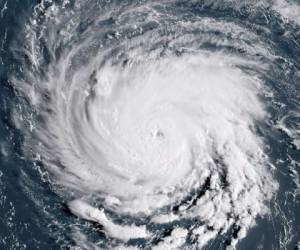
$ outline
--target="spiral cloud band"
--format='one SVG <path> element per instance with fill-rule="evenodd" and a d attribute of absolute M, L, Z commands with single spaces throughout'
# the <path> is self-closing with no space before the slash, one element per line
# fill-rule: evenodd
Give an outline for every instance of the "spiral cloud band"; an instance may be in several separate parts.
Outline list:
<path fill-rule="evenodd" d="M 199 249 L 220 235 L 230 234 L 231 238 L 226 244 L 228 248 L 235 247 L 238 241 L 246 236 L 249 229 L 254 226 L 258 217 L 262 217 L 268 213 L 267 203 L 271 200 L 278 187 L 271 170 L 272 166 L 265 153 L 264 142 L 257 129 L 257 124 L 262 123 L 269 115 L 263 100 L 270 94 L 262 79 L 267 73 L 276 57 L 271 46 L 258 36 L 259 26 L 256 31 L 229 19 L 220 21 L 218 17 L 198 16 L 193 12 L 197 6 L 196 1 L 190 1 L 177 13 L 180 3 L 175 1 L 119 3 L 100 1 L 83 1 L 55 3 L 44 1 L 35 8 L 35 14 L 26 29 L 26 44 L 21 52 L 26 54 L 27 69 L 23 73 L 23 80 L 17 77 L 13 80 L 32 110 L 29 128 L 25 140 L 24 150 L 43 164 L 57 193 L 65 199 L 69 211 L 76 216 L 102 226 L 105 237 L 109 239 L 105 248 L 138 248 L 169 249 L 184 248 L 189 245 Z M 279 1 L 271 7 L 276 11 Z"/>

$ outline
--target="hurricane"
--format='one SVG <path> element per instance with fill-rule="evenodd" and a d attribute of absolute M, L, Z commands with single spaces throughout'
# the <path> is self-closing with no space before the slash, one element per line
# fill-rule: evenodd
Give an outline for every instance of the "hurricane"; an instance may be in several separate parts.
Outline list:
<path fill-rule="evenodd" d="M 28 1 L 24 3 L 14 0 L 0 3 L 3 24 L 1 58 L 3 69 L 1 71 L 1 132 L 1 183 L 0 188 L 3 228 L 1 245 L 7 249 L 300 249 L 300 219 L 299 215 L 300 175 L 300 84 L 300 3 L 292 0 L 254 1 L 230 0 L 158 0 L 94 0 Z"/>

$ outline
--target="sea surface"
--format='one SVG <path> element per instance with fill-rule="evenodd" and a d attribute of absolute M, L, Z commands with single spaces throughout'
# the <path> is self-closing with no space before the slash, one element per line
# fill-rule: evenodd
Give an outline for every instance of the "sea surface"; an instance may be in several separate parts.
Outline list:
<path fill-rule="evenodd" d="M 265 249 L 300 249 L 300 2 L 296 0 L 150 0 L 40 0 L 0 0 L 0 249 Z"/>

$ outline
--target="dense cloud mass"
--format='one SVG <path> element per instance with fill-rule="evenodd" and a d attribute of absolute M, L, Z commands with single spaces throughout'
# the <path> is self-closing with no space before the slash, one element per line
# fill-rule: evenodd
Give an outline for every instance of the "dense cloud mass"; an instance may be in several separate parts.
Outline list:
<path fill-rule="evenodd" d="M 218 1 L 201 3 L 197 1 L 103 1 L 87 0 L 54 2 L 47 0 L 36 6 L 32 17 L 21 34 L 22 47 L 14 46 L 15 57 L 23 60 L 22 71 L 10 80 L 28 108 L 26 112 L 26 130 L 17 118 L 15 122 L 25 133 L 23 150 L 26 155 L 43 165 L 55 192 L 64 199 L 68 210 L 75 216 L 100 226 L 105 238 L 103 248 L 201 249 L 218 237 L 227 235 L 224 246 L 232 249 L 255 226 L 257 218 L 263 218 L 270 213 L 269 204 L 280 187 L 273 173 L 274 167 L 267 154 L 262 129 L 272 115 L 266 103 L 274 94 L 271 88 L 265 83 L 281 56 L 273 43 L 268 41 L 263 34 L 269 34 L 273 31 L 250 22 L 255 12 L 278 15 L 286 23 L 299 24 L 298 12 L 292 7 L 293 3 L 282 1 L 257 1 L 250 4 L 244 1 Z M 234 18 L 210 15 L 209 8 L 226 12 L 226 8 L 234 10 L 236 16 L 249 7 L 249 17 L 238 23 Z M 92 244 L 79 228 L 72 236 L 77 245 L 89 249 L 97 248 L 97 244 Z M 285 117 L 277 125 L 294 135 L 294 141 L 299 140 L 297 129 L 291 130 L 285 126 Z M 201 12 L 201 7 L 209 10 Z"/>

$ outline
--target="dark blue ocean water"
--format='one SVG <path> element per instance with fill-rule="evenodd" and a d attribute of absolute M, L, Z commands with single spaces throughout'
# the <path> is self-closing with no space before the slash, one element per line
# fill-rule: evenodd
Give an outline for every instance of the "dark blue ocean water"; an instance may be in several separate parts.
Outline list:
<path fill-rule="evenodd" d="M 300 130 L 300 22 L 285 19 L 270 7 L 254 8 L 251 3 L 244 2 L 237 4 L 230 4 L 226 1 L 174 1 L 161 4 L 161 8 L 183 20 L 189 19 L 189 16 L 210 17 L 222 22 L 232 22 L 250 30 L 271 48 L 276 57 L 268 71 L 262 78 L 265 85 L 269 88 L 272 95 L 263 99 L 270 115 L 265 121 L 257 124 L 257 131 L 264 140 L 267 155 L 274 166 L 274 179 L 280 184 L 276 194 L 267 204 L 270 209 L 270 214 L 256 218 L 256 224 L 247 232 L 246 237 L 237 243 L 237 249 L 298 249 L 300 242 L 300 150 L 299 146 Z M 30 127 L 24 120 L 25 126 L 19 126 L 16 117 L 20 118 L 22 114 L 34 113 L 22 94 L 16 90 L 16 84 L 11 82 L 16 78 L 21 79 L 24 73 L 29 67 L 24 67 L 25 53 L 20 58 L 21 51 L 16 57 L 16 48 L 26 41 L 24 30 L 33 14 L 38 1 L 22 0 L 0 0 L 0 149 L 0 249 L 68 249 L 79 245 L 71 235 L 77 227 L 89 237 L 88 242 L 99 242 L 99 246 L 105 249 L 109 240 L 101 230 L 93 223 L 79 219 L 66 208 L 65 197 L 60 196 L 49 180 L 47 170 L 42 161 L 31 160 L 23 151 L 25 133 L 23 129 Z M 224 249 L 234 233 L 233 229 L 225 234 L 216 236 L 204 249 Z M 91 13 L 90 21 L 88 16 L 90 9 L 77 18 L 82 18 L 81 26 L 82 34 L 78 28 L 78 42 L 93 21 L 95 13 Z M 109 9 L 119 5 L 134 6 L 138 1 L 97 1 L 105 8 Z M 235 55 L 242 56 L 248 52 L 229 44 L 224 50 Z M 219 50 L 218 45 L 211 43 L 203 43 L 200 48 L 213 52 Z M 59 55 L 64 48 L 72 45 L 67 42 L 56 49 L 55 53 Z M 44 65 L 51 63 L 51 58 L 44 50 Z M 257 58 L 268 63 L 269 58 L 265 58 L 257 50 Z M 77 249 L 94 249 L 94 245 L 86 243 L 85 247 L 81 246 Z M 141 248 L 152 248 L 147 242 L 140 241 Z M 222 34 L 206 31 L 218 39 Z M 65 11 L 70 13 L 73 4 L 72 0 Z M 107 16 L 107 23 L 103 25 L 107 29 L 112 21 Z M 284 127 L 277 124 L 284 118 Z M 43 12 L 37 15 L 43 20 Z M 300 7 L 300 3 L 289 1 Z M 59 28 L 55 27 L 57 33 L 59 37 Z M 188 246 L 192 247 L 193 243 L 189 241 Z M 51 3 L 45 0 L 45 6 Z M 244 65 L 246 71 L 252 71 Z M 133 240 L 132 245 L 137 245 Z"/>

